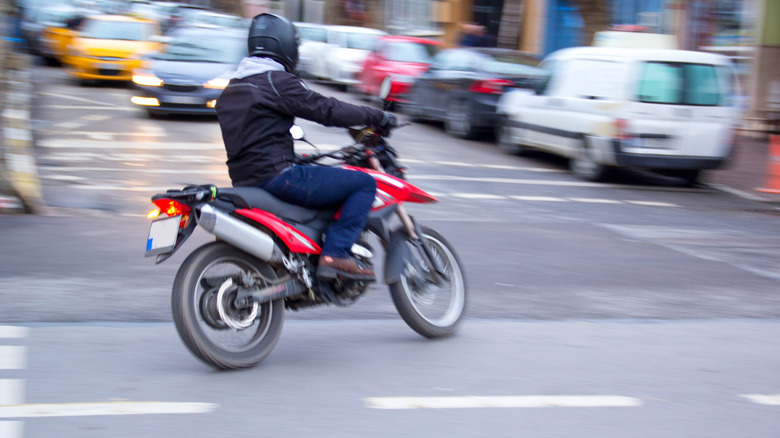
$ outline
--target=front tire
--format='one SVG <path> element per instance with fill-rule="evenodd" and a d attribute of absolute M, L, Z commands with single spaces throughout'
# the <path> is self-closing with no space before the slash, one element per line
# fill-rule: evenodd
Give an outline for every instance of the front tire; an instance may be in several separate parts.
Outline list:
<path fill-rule="evenodd" d="M 417 333 L 428 338 L 438 338 L 454 334 L 465 313 L 467 298 L 467 287 L 462 265 L 451 244 L 435 230 L 422 226 L 421 231 L 437 262 L 446 273 L 448 280 L 442 279 L 441 287 L 422 279 L 417 271 L 419 266 L 425 266 L 424 261 L 405 260 L 400 280 L 390 285 L 391 296 L 395 306 L 403 320 Z M 407 241 L 413 258 L 417 250 Z M 435 309 L 437 304 L 445 307 L 440 312 Z"/>
<path fill-rule="evenodd" d="M 239 278 L 242 273 L 258 274 L 268 279 L 276 278 L 275 272 L 268 264 L 242 251 L 223 242 L 213 242 L 197 249 L 185 259 L 176 275 L 172 293 L 172 311 L 176 328 L 182 340 L 192 354 L 205 363 L 218 369 L 237 369 L 255 366 L 270 354 L 280 337 L 284 320 L 284 300 L 280 299 L 258 305 L 255 312 L 232 307 L 232 301 L 229 296 L 222 302 L 222 315 L 216 310 L 218 293 L 214 284 L 223 283 L 228 278 Z M 231 327 L 224 320 L 223 316 L 230 319 L 232 325 L 242 325 L 240 329 Z"/>

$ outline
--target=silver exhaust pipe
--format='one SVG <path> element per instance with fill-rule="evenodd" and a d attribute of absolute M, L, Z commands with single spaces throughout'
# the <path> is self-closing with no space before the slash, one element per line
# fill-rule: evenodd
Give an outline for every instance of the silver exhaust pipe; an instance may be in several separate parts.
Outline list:
<path fill-rule="evenodd" d="M 274 263 L 283 263 L 283 253 L 268 234 L 219 210 L 208 204 L 204 204 L 199 207 L 198 224 L 213 234 L 218 238 L 264 261 Z"/>

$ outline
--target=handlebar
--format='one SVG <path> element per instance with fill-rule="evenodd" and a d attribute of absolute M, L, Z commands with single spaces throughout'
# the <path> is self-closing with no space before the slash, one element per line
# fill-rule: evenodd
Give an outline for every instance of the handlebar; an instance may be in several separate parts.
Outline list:
<path fill-rule="evenodd" d="M 296 162 L 300 164 L 310 164 L 324 158 L 345 158 L 349 156 L 375 150 L 380 146 L 390 147 L 383 141 L 389 134 L 383 135 L 374 128 L 370 127 L 364 127 L 360 129 L 348 128 L 348 131 L 355 141 L 354 144 L 348 145 L 334 151 L 309 155 L 300 155 L 296 154 Z M 394 129 L 411 125 L 410 121 L 397 125 Z"/>

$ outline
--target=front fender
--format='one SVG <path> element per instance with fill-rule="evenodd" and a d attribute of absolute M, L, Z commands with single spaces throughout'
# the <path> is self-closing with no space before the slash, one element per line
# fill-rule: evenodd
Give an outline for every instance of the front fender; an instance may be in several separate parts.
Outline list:
<path fill-rule="evenodd" d="M 411 253 L 407 244 L 408 236 L 406 230 L 401 227 L 393 231 L 390 236 L 387 246 L 385 261 L 384 273 L 385 283 L 389 286 L 400 281 L 404 266 L 405 261 L 411 257 Z"/>

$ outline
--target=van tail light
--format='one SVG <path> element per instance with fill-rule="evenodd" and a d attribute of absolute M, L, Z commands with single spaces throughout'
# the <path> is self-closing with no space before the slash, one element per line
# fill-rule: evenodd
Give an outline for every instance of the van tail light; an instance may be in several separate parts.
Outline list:
<path fill-rule="evenodd" d="M 469 88 L 470 92 L 485 94 L 493 94 L 498 95 L 503 93 L 506 87 L 511 87 L 515 85 L 514 81 L 503 79 L 489 79 L 485 80 L 475 80 Z"/>
<path fill-rule="evenodd" d="M 628 132 L 628 120 L 624 119 L 615 119 L 614 125 L 615 127 L 615 133 L 614 138 L 618 140 L 625 141 L 629 140 L 634 136 Z"/>

